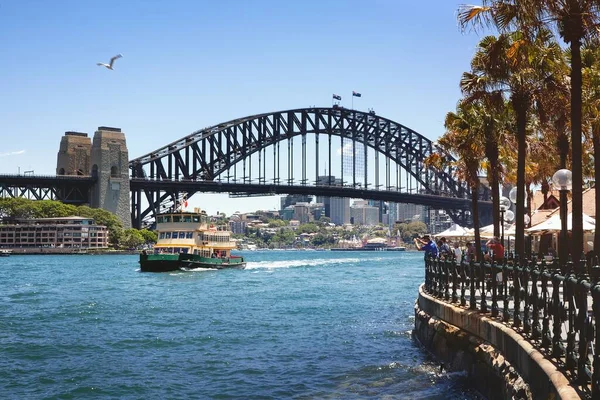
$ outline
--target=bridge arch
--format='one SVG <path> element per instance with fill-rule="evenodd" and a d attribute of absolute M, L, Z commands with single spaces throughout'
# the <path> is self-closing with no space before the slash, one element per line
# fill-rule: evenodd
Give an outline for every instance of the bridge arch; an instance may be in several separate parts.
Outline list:
<path fill-rule="evenodd" d="M 321 137 L 325 136 L 328 143 L 327 166 L 332 176 L 332 137 L 339 137 L 341 147 L 345 141 L 352 144 L 353 154 L 357 144 L 363 146 L 365 158 L 364 175 L 357 177 L 355 160 L 353 162 L 352 187 L 372 188 L 378 190 L 402 192 L 400 170 L 405 171 L 404 188 L 419 194 L 443 196 L 464 199 L 471 195 L 467 185 L 456 180 L 451 165 L 440 171 L 424 164 L 425 159 L 436 150 L 433 142 L 411 129 L 389 119 L 370 113 L 335 107 L 331 108 L 305 108 L 260 114 L 232 120 L 202 129 L 152 152 L 130 161 L 132 185 L 136 179 L 165 182 L 177 181 L 198 182 L 230 181 L 231 173 L 239 165 L 242 170 L 242 182 L 247 183 L 252 181 L 251 173 L 257 169 L 251 162 L 253 157 L 257 158 L 258 166 L 258 184 L 268 185 L 310 186 L 307 171 L 307 160 L 312 160 L 316 183 L 322 166 L 319 153 Z M 146 200 L 149 205 L 145 210 L 141 210 L 141 191 L 131 212 L 137 220 L 172 206 L 183 193 L 179 190 L 175 192 L 151 193 L 145 190 Z M 280 174 L 280 145 L 286 141 L 289 149 L 282 151 L 287 155 L 288 171 L 282 180 Z M 294 161 L 294 143 L 300 137 L 302 150 L 301 162 Z M 272 164 L 267 174 L 267 149 L 273 149 Z M 310 151 L 306 137 L 313 135 L 315 142 Z M 461 212 L 462 217 L 456 215 L 456 219 L 465 219 L 468 213 Z M 374 171 L 375 178 L 369 176 L 369 165 Z M 186 191 L 188 197 L 195 192 L 188 187 Z M 369 150 L 374 154 L 375 162 L 368 156 Z M 343 186 L 344 172 L 340 171 Z M 379 155 L 384 159 L 384 163 L 380 162 Z"/>

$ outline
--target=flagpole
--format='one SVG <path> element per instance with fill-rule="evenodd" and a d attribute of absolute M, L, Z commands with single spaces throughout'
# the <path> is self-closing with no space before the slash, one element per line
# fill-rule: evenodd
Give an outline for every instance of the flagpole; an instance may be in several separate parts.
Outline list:
<path fill-rule="evenodd" d="M 353 111 L 353 105 L 354 93 L 352 93 L 352 104 L 351 108 Z"/>

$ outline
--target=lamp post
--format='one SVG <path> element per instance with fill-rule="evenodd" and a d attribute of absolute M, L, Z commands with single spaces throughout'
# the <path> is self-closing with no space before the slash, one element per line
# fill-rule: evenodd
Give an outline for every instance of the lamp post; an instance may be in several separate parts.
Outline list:
<path fill-rule="evenodd" d="M 501 223 L 501 240 L 502 246 L 505 246 L 504 239 L 504 230 L 505 214 L 508 209 L 509 211 L 509 209 L 511 205 L 511 201 L 507 197 L 501 196 L 499 202 L 500 219 Z"/>
<path fill-rule="evenodd" d="M 552 181 L 555 187 L 559 189 L 560 197 L 559 196 L 560 206 L 560 212 L 561 228 L 559 240 L 559 257 L 562 264 L 566 263 L 568 258 L 567 233 L 568 232 L 567 221 L 567 194 L 572 186 L 572 172 L 567 169 L 561 169 L 553 174 Z"/>

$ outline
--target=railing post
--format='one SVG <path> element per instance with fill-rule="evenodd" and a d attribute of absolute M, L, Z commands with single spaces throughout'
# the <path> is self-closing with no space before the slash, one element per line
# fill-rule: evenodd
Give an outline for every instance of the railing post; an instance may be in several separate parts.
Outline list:
<path fill-rule="evenodd" d="M 444 295 L 444 299 L 447 303 L 448 302 L 450 298 L 450 289 L 449 285 L 450 279 L 450 263 L 446 256 L 442 262 L 441 260 L 443 271 Z"/>
<path fill-rule="evenodd" d="M 513 283 L 514 300 L 513 323 L 513 327 L 518 328 L 521 326 L 520 307 L 520 295 L 521 287 L 520 283 L 521 275 L 521 269 L 520 265 L 522 261 L 520 254 L 517 259 L 515 257 L 515 263 L 513 271 Z"/>
<path fill-rule="evenodd" d="M 508 262 L 505 258 L 503 266 L 503 310 L 502 321 L 506 323 L 508 322 L 510 317 L 509 314 L 509 289 L 508 291 L 509 269 Z M 514 266 L 512 258 L 510 259 L 511 265 L 511 271 L 514 271 Z"/>
<path fill-rule="evenodd" d="M 575 323 L 575 327 L 579 334 L 579 342 L 577 358 L 577 381 L 579 385 L 587 384 L 591 379 L 590 364 L 588 356 L 589 346 L 593 339 L 593 329 L 591 319 L 588 315 L 588 287 L 591 287 L 589 283 L 590 278 L 587 274 L 586 267 L 586 259 L 581 259 L 578 264 L 576 273 L 578 277 L 576 297 L 578 312 Z"/>
<path fill-rule="evenodd" d="M 521 293 L 524 301 L 523 312 L 523 331 L 527 336 L 531 331 L 530 306 L 531 303 L 529 291 L 530 278 L 532 269 L 535 263 L 535 259 L 531 259 L 528 263 L 526 259 L 523 268 Z"/>
<path fill-rule="evenodd" d="M 539 318 L 539 307 L 540 299 L 538 293 L 538 289 L 537 284 L 541 274 L 540 269 L 535 261 L 532 263 L 531 280 L 531 302 L 532 306 L 531 325 L 531 338 L 534 340 L 538 340 L 541 335 L 540 323 Z M 544 267 L 544 261 L 542 261 L 541 268 L 542 270 Z"/>
<path fill-rule="evenodd" d="M 550 299 L 548 295 L 548 279 L 552 276 L 546 267 L 545 261 L 542 263 L 541 278 L 541 287 L 543 303 L 543 313 L 542 330 L 542 334 L 541 347 L 545 349 L 550 349 L 552 342 L 552 338 L 550 330 Z"/>
<path fill-rule="evenodd" d="M 452 271 L 452 302 L 454 303 L 458 302 L 458 295 L 457 291 L 458 281 L 458 270 L 459 266 L 457 263 L 456 259 L 453 258 L 451 261 Z"/>
<path fill-rule="evenodd" d="M 591 291 L 593 301 L 592 304 L 592 309 L 595 323 L 594 336 L 595 349 L 600 343 L 600 329 L 599 325 L 600 317 L 600 266 L 596 265 L 591 268 L 591 273 L 593 280 L 593 284 Z M 600 398 L 600 351 L 596 350 L 593 355 L 592 374 L 592 386 L 591 390 L 592 394 L 592 398 Z"/>
<path fill-rule="evenodd" d="M 568 304 L 568 325 L 567 336 L 566 359 L 566 368 L 574 374 L 576 366 L 576 362 L 575 341 L 576 337 L 575 318 L 575 310 L 576 306 L 575 302 L 577 278 L 575 274 L 573 261 L 569 261 L 567 264 L 569 272 L 565 279 L 565 285 Z"/>
<path fill-rule="evenodd" d="M 479 264 L 480 268 L 480 282 L 481 280 L 480 293 L 481 297 L 480 310 L 481 313 L 485 313 L 489 310 L 487 310 L 486 291 L 486 275 L 485 270 L 486 264 L 482 259 Z"/>
<path fill-rule="evenodd" d="M 562 334 L 561 324 L 563 320 L 564 310 L 564 306 L 560 299 L 560 282 L 565 278 L 559 274 L 562 268 L 562 267 L 555 269 L 551 279 L 552 279 L 553 288 L 552 301 L 552 317 L 553 325 L 552 348 L 552 356 L 557 359 L 564 355 L 564 347 L 561 341 L 561 332 Z M 554 263 L 555 267 L 558 267 L 557 262 Z"/>
<path fill-rule="evenodd" d="M 475 264 L 473 259 L 471 258 L 469 265 L 470 274 L 470 294 L 469 305 L 470 303 L 469 309 L 473 310 L 477 309 L 475 293 Z"/>
<path fill-rule="evenodd" d="M 491 311 L 491 317 L 497 317 L 499 313 L 498 306 L 497 290 L 498 290 L 497 278 L 498 274 L 502 273 L 497 271 L 499 270 L 501 271 L 494 260 L 492 260 L 491 267 L 492 300 Z"/>
<path fill-rule="evenodd" d="M 461 307 L 466 305 L 466 300 L 465 296 L 467 279 L 466 269 L 468 264 L 467 265 L 465 261 L 464 256 L 461 259 L 460 267 L 461 281 L 461 288 L 460 303 Z"/>

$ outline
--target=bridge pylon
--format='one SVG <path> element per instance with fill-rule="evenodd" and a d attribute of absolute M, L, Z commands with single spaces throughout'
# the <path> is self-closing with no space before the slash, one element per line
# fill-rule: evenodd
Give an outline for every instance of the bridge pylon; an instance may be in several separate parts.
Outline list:
<path fill-rule="evenodd" d="M 91 176 L 97 178 L 97 184 L 93 187 L 90 198 L 90 206 L 96 208 L 102 208 L 117 215 L 125 228 L 131 228 L 130 200 L 129 161 L 125 135 L 120 128 L 116 128 L 100 126 L 94 135 L 91 151 Z"/>

